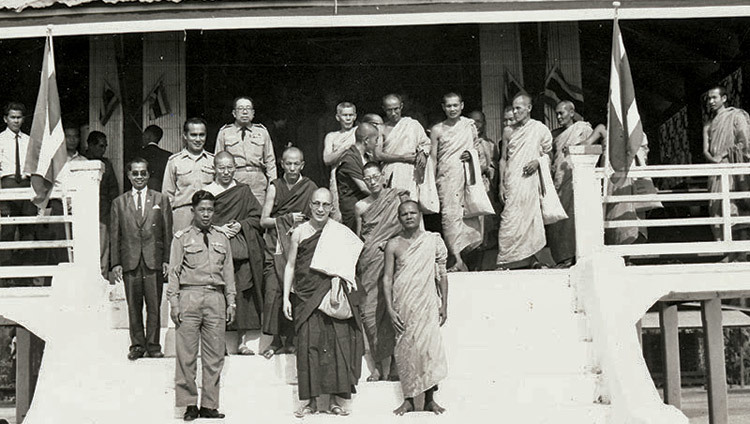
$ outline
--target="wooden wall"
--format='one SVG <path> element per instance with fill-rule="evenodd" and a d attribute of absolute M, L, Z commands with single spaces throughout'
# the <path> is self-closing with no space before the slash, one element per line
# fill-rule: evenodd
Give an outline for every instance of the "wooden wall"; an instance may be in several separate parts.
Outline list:
<path fill-rule="evenodd" d="M 159 125 L 164 131 L 164 137 L 160 143 L 161 147 L 172 152 L 176 152 L 182 149 L 182 126 L 186 118 L 185 47 L 184 32 L 170 32 L 166 33 L 155 33 L 143 34 L 143 98 L 145 99 L 161 79 L 165 90 L 171 113 L 150 121 L 148 110 L 148 104 L 144 105 L 142 115 L 143 128 L 153 124 Z"/>
<path fill-rule="evenodd" d="M 553 22 L 548 24 L 547 53 L 547 60 L 546 75 L 557 65 L 568 83 L 576 86 L 582 88 L 581 59 L 578 22 Z M 548 118 L 548 123 L 551 129 L 559 127 L 554 108 L 545 104 L 545 114 Z M 577 111 L 584 113 L 586 111 Z"/>

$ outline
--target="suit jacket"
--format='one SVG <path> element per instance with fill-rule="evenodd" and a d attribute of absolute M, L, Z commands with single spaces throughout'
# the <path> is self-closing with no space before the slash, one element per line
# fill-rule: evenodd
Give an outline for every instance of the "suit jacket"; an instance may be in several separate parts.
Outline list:
<path fill-rule="evenodd" d="M 160 270 L 163 263 L 168 263 L 172 238 L 172 221 L 171 208 L 167 196 L 148 188 L 144 201 L 144 212 L 142 217 L 138 215 L 131 191 L 126 192 L 115 199 L 112 205 L 110 225 L 111 255 L 111 267 L 122 265 L 124 273 L 136 269 L 142 256 L 146 266 L 152 270 Z"/>
<path fill-rule="evenodd" d="M 157 191 L 161 191 L 164 174 L 168 160 L 172 153 L 153 144 L 149 144 L 142 149 L 140 154 L 142 158 L 147 160 L 150 174 L 150 178 L 148 184 L 149 189 Z"/>

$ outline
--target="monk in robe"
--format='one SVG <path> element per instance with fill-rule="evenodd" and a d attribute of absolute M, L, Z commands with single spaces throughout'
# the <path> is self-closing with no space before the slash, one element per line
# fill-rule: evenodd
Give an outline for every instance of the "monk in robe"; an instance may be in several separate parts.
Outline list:
<path fill-rule="evenodd" d="M 744 110 L 727 106 L 727 97 L 726 90 L 722 87 L 713 87 L 709 92 L 709 105 L 715 115 L 704 127 L 704 155 L 709 163 L 745 163 L 750 162 L 750 153 L 747 148 L 750 141 L 750 115 Z M 750 208 L 748 208 L 748 199 L 732 200 L 730 212 L 732 216 L 745 216 L 750 215 Z M 744 175 L 730 176 L 729 191 L 743 191 L 748 190 L 748 176 Z M 733 239 L 740 240 L 748 240 L 748 230 L 747 225 L 733 225 Z M 715 200 L 710 202 L 710 216 L 722 216 L 722 200 Z M 720 177 L 709 177 L 709 191 L 715 193 L 722 192 Z M 728 259 L 732 261 L 742 261 L 746 260 L 746 254 L 742 252 L 731 253 Z M 722 240 L 723 236 L 720 225 L 713 227 L 714 237 L 718 240 Z"/>
<path fill-rule="evenodd" d="M 439 327 L 447 320 L 447 305 L 448 289 L 446 268 L 447 250 L 439 234 L 425 231 L 420 228 L 421 216 L 418 205 L 412 201 L 406 201 L 398 207 L 398 216 L 403 229 L 399 235 L 391 239 L 386 245 L 383 284 L 387 308 L 397 334 L 395 350 L 395 358 L 399 373 L 404 401 L 394 412 L 398 416 L 415 410 L 414 398 L 424 392 L 424 410 L 440 414 L 446 410 L 434 401 L 434 393 L 438 388 L 438 383 L 447 376 L 447 360 Z"/>
<path fill-rule="evenodd" d="M 336 113 L 335 117 L 340 126 L 339 130 L 327 133 L 324 139 L 324 143 L 323 160 L 326 166 L 331 167 L 329 183 L 329 188 L 333 194 L 334 198 L 334 206 L 331 215 L 335 220 L 341 221 L 341 216 L 336 177 L 337 168 L 343 156 L 355 143 L 355 138 L 354 134 L 356 129 L 354 125 L 357 117 L 356 108 L 354 104 L 347 102 L 341 102 L 336 107 Z"/>
<path fill-rule="evenodd" d="M 405 190 L 409 191 L 411 198 L 418 201 L 420 193 L 419 187 L 424 181 L 424 173 L 431 146 L 430 140 L 421 124 L 416 120 L 401 115 L 403 108 L 403 104 L 400 96 L 396 94 L 389 94 L 383 97 L 383 110 L 385 111 L 387 120 L 383 127 L 383 137 L 382 144 L 377 147 L 375 153 L 375 159 L 383 163 L 383 172 L 389 187 Z"/>
<path fill-rule="evenodd" d="M 386 308 L 383 292 L 381 288 L 384 262 L 384 247 L 386 242 L 401 231 L 397 210 L 401 202 L 409 198 L 408 191 L 384 187 L 384 177 L 380 166 L 375 162 L 368 162 L 364 168 L 364 180 L 371 192 L 370 196 L 358 202 L 355 206 L 356 222 L 357 220 L 356 232 L 364 241 L 364 246 L 357 265 L 357 282 L 365 294 L 361 305 L 364 328 L 370 348 L 370 354 L 376 366 L 366 381 L 377 381 L 385 378 L 385 361 L 392 356 L 395 342 L 395 335 Z M 398 379 L 395 363 L 391 361 L 390 372 L 387 379 L 394 382 Z"/>
<path fill-rule="evenodd" d="M 378 140 L 379 132 L 373 125 L 363 123 L 355 130 L 355 144 L 345 152 L 336 171 L 337 186 L 339 194 L 339 205 L 342 217 L 341 222 L 351 230 L 355 230 L 356 223 L 354 207 L 358 201 L 370 195 L 369 190 L 363 180 L 363 165 L 368 162 L 372 148 Z"/>
<path fill-rule="evenodd" d="M 539 267 L 535 255 L 546 246 L 545 230 L 542 217 L 540 199 L 540 179 L 538 173 L 540 166 L 540 158 L 550 152 L 552 147 L 552 136 L 548 128 L 539 121 L 531 119 L 530 114 L 532 107 L 531 98 L 525 94 L 520 94 L 513 99 L 513 110 L 516 121 L 516 127 L 508 141 L 507 162 L 503 180 L 504 206 L 501 216 L 501 223 L 498 235 L 498 248 L 497 265 L 502 268 Z"/>
<path fill-rule="evenodd" d="M 309 218 L 309 204 L 312 194 L 317 188 L 316 184 L 302 174 L 305 164 L 304 156 L 301 150 L 295 147 L 289 147 L 282 154 L 281 166 L 284 171 L 283 177 L 272 181 L 267 192 L 261 216 L 261 225 L 266 229 L 265 240 L 266 245 L 264 275 L 265 281 L 263 319 L 262 333 L 273 336 L 272 343 L 261 353 L 268 360 L 276 354 L 294 353 L 294 326 L 282 316 L 283 276 L 292 230 L 304 222 Z"/>
<path fill-rule="evenodd" d="M 229 238 L 233 259 L 237 292 L 236 303 L 236 315 L 233 327 L 238 333 L 239 340 L 238 353 L 244 355 L 254 355 L 254 351 L 248 346 L 247 330 L 257 330 L 261 328 L 263 261 L 264 244 L 260 222 L 261 207 L 249 186 L 235 181 L 235 160 L 230 152 L 221 152 L 214 156 L 215 180 L 204 189 L 215 195 L 213 224 Z"/>
<path fill-rule="evenodd" d="M 447 119 L 434 126 L 431 131 L 432 146 L 431 153 L 433 161 L 436 165 L 436 182 L 440 205 L 443 233 L 449 252 L 456 262 L 448 271 L 468 271 L 461 254 L 468 254 L 481 244 L 483 233 L 480 217 L 464 218 L 464 189 L 466 184 L 464 162 L 478 168 L 480 164 L 473 158 L 478 158 L 478 136 L 474 120 L 460 116 L 464 106 L 461 96 L 455 93 L 450 93 L 443 96 L 442 106 Z"/>
<path fill-rule="evenodd" d="M 483 240 L 481 246 L 477 253 L 476 263 L 473 268 L 470 264 L 469 269 L 482 270 L 486 261 L 490 261 L 487 269 L 494 269 L 494 262 L 496 257 L 497 239 L 500 206 L 498 200 L 498 170 L 500 155 L 499 145 L 486 135 L 486 118 L 483 112 L 478 110 L 470 113 L 468 117 L 474 120 L 478 135 L 477 141 L 482 180 L 489 199 L 494 209 L 498 215 L 486 215 L 481 217 L 483 230 Z"/>
<path fill-rule="evenodd" d="M 356 261 L 362 247 L 361 241 L 348 228 L 329 218 L 333 198 L 327 189 L 321 188 L 313 193 L 310 204 L 310 220 L 302 224 L 292 232 L 290 249 L 284 275 L 284 298 L 283 305 L 285 317 L 293 321 L 297 335 L 297 356 L 298 390 L 300 400 L 310 400 L 307 404 L 294 413 L 298 417 L 316 413 L 318 409 L 317 398 L 324 394 L 331 394 L 328 413 L 336 415 L 349 415 L 348 411 L 341 406 L 338 399 L 350 399 L 360 376 L 364 344 L 359 313 L 357 285 L 354 280 Z M 321 310 L 321 302 L 334 300 L 334 293 L 342 294 L 343 298 L 336 296 L 338 308 L 350 308 L 350 318 L 334 318 Z M 294 303 L 292 299 L 292 288 L 294 292 Z"/>
<path fill-rule="evenodd" d="M 575 107 L 571 101 L 562 101 L 556 107 L 556 115 L 561 127 L 554 132 L 552 163 L 552 176 L 558 196 L 568 218 L 547 226 L 547 235 L 552 257 L 558 267 L 568 267 L 574 264 L 576 252 L 572 167 L 567 151 L 568 146 L 582 145 L 593 132 L 591 125 L 584 121 L 574 121 Z"/>

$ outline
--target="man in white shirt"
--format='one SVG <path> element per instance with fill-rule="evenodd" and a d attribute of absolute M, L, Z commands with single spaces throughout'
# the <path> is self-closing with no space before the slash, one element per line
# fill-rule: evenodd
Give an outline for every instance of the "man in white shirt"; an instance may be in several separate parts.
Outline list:
<path fill-rule="evenodd" d="M 29 136 L 20 130 L 24 122 L 26 109 L 22 103 L 12 102 L 5 105 L 3 119 L 7 126 L 5 130 L 0 133 L 0 187 L 5 188 L 21 188 L 30 187 L 29 175 L 23 172 L 29 140 Z M 28 200 L 12 200 L 0 202 L 0 212 L 3 217 L 16 216 L 34 216 L 38 209 Z M 16 237 L 16 228 L 19 232 L 19 239 L 25 241 L 34 239 L 34 226 L 26 225 L 3 225 L 0 229 L 0 241 L 13 241 Z M 21 254 L 25 252 L 15 252 L 3 249 L 0 253 L 0 265 L 4 266 L 11 265 L 25 265 L 29 263 L 23 259 L 30 256 Z"/>

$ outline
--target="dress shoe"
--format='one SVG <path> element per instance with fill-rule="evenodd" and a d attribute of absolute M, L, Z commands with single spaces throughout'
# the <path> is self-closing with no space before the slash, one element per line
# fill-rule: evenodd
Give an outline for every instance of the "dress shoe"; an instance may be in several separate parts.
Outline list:
<path fill-rule="evenodd" d="M 225 418 L 225 414 L 221 413 L 219 413 L 217 409 L 212 409 L 201 407 L 200 410 L 200 417 L 203 418 L 214 418 L 221 419 Z"/>
<path fill-rule="evenodd" d="M 160 351 L 154 351 L 148 353 L 148 357 L 153 358 L 163 358 L 164 356 L 164 354 Z"/>
<path fill-rule="evenodd" d="M 142 350 L 138 349 L 134 349 L 129 352 L 127 356 L 129 360 L 136 360 L 140 358 L 144 357 L 145 352 Z"/>
<path fill-rule="evenodd" d="M 195 405 L 191 405 L 187 407 L 183 417 L 184 421 L 192 421 L 198 418 L 200 414 L 199 411 L 198 407 Z"/>

